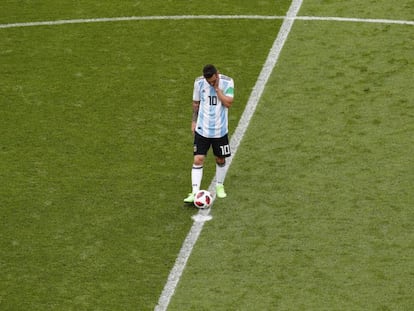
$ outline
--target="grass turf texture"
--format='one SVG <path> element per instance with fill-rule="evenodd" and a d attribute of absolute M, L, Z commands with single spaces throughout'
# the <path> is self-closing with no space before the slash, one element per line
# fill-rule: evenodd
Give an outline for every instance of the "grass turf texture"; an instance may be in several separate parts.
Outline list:
<path fill-rule="evenodd" d="M 398 5 L 394 2 L 386 0 L 368 0 L 364 1 L 354 0 L 341 1 L 333 0 L 322 0 L 308 1 L 304 0 L 301 8 L 300 15 L 313 16 L 329 16 L 344 17 L 363 18 L 386 19 L 413 20 L 414 12 L 414 8 L 412 0 L 404 0 L 398 1 Z"/>
<path fill-rule="evenodd" d="M 174 15 L 284 15 L 287 9 L 288 1 L 278 1 L 277 5 L 272 1 L 268 0 L 254 1 L 246 0 L 228 1 L 212 0 L 208 1 L 194 0 L 177 1 L 171 0 L 131 1 L 127 0 L 117 1 L 106 0 L 100 1 L 83 1 L 82 3 L 73 0 L 51 1 L 27 1 L 9 0 L 5 3 L 0 3 L 0 23 L 9 23 L 63 19 L 90 18 L 115 17 L 124 16 L 151 16 Z"/>
<path fill-rule="evenodd" d="M 414 121 L 412 77 L 413 68 L 411 42 L 413 27 L 362 24 L 296 21 L 292 32 L 227 177 L 228 199 L 214 203 L 214 220 L 207 223 L 190 259 L 169 310 L 409 310 L 414 304 L 412 293 L 414 276 L 413 187 Z"/>
<path fill-rule="evenodd" d="M 212 61 L 236 80 L 237 102 L 232 109 L 230 125 L 233 129 L 281 22 L 220 21 L 232 31 L 218 34 L 217 22 L 157 21 L 24 28 L 0 30 L 2 78 L 0 82 L 1 136 L 0 162 L 1 254 L 0 310 L 152 310 L 189 227 L 194 210 L 176 207 L 188 190 L 191 141 L 189 134 L 190 102 L 192 82 L 203 63 Z M 196 310 L 263 309 L 347 309 L 409 309 L 413 302 L 406 290 L 413 287 L 412 247 L 412 186 L 412 133 L 411 46 L 412 29 L 403 27 L 353 24 L 301 22 L 296 24 L 270 86 L 252 124 L 252 133 L 244 141 L 227 179 L 229 198 L 215 204 L 213 221 L 207 224 L 170 309 L 183 310 L 192 305 Z M 284 2 L 274 8 L 273 1 L 239 2 L 243 8 L 213 0 L 197 12 L 193 1 L 180 2 L 150 1 L 133 9 L 130 2 L 88 1 L 74 5 L 70 2 L 28 2 L 8 1 L 0 5 L 0 23 L 129 15 L 193 14 L 266 14 L 283 15 L 289 5 Z M 317 16 L 329 7 L 352 16 L 339 2 L 309 2 Z M 385 1 L 370 7 L 370 18 L 390 17 Z M 205 37 L 227 48 L 212 51 L 210 46 L 198 44 L 201 29 Z M 400 18 L 408 18 L 405 1 L 400 7 Z M 302 78 L 312 74 L 313 88 Z M 213 170 L 209 167 L 205 180 L 210 182 Z M 371 106 L 359 106 L 365 99 Z M 323 61 L 329 59 L 330 68 Z"/>
<path fill-rule="evenodd" d="M 0 31 L 2 46 L 0 93 L 1 107 L 1 173 L 0 205 L 2 210 L 0 236 L 2 278 L 0 284 L 0 306 L 2 310 L 151 310 L 155 305 L 184 238 L 190 227 L 194 209 L 181 207 L 183 198 L 190 189 L 190 172 L 192 157 L 192 139 L 190 131 L 192 86 L 195 77 L 201 74 L 202 65 L 212 61 L 225 73 L 235 77 L 237 97 L 231 116 L 231 128 L 235 125 L 279 27 L 281 21 L 152 21 L 128 23 L 109 23 L 4 29 Z M 202 28 L 205 41 L 214 44 L 198 44 L 198 34 Z M 206 186 L 211 181 L 213 171 L 211 166 L 205 175 Z M 239 38 L 242 32 L 244 44 L 228 38 Z M 222 25 L 225 33 L 218 32 Z"/>

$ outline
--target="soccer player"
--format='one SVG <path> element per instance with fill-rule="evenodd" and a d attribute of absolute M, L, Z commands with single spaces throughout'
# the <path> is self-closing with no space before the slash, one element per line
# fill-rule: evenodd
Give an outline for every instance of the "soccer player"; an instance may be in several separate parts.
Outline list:
<path fill-rule="evenodd" d="M 196 192 L 200 190 L 203 173 L 203 167 L 206 155 L 210 147 L 212 147 L 216 162 L 216 196 L 224 199 L 227 195 L 224 189 L 224 184 L 226 157 L 231 156 L 228 134 L 228 109 L 232 106 L 234 95 L 234 83 L 233 79 L 220 73 L 214 65 L 209 64 L 203 67 L 203 75 L 195 79 L 194 85 L 192 106 L 193 106 L 192 124 L 191 128 L 194 135 L 194 158 L 191 173 L 192 191 L 184 200 L 185 204 L 194 202 L 194 196 Z"/>

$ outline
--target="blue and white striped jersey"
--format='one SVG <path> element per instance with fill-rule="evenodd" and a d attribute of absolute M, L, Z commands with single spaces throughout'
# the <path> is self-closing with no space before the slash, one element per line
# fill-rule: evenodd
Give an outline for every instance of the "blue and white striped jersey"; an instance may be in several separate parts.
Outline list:
<path fill-rule="evenodd" d="M 200 105 L 196 127 L 196 132 L 202 136 L 208 138 L 219 138 L 225 136 L 228 132 L 228 108 L 224 106 L 219 99 L 213 86 L 211 86 L 203 76 L 196 78 L 194 85 L 193 101 L 200 101 Z M 225 75 L 219 74 L 219 87 L 226 96 L 234 97 L 234 83 L 233 79 Z"/>

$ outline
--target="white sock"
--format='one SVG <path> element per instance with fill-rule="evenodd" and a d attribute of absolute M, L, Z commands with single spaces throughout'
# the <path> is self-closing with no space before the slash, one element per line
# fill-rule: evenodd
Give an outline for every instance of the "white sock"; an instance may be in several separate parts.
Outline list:
<path fill-rule="evenodd" d="M 195 165 L 193 165 L 191 173 L 192 187 L 192 192 L 195 193 L 199 191 L 200 189 L 203 173 L 203 166 Z"/>
<path fill-rule="evenodd" d="M 224 184 L 224 180 L 226 171 L 226 164 L 220 165 L 216 163 L 216 181 L 217 185 L 220 184 Z"/>

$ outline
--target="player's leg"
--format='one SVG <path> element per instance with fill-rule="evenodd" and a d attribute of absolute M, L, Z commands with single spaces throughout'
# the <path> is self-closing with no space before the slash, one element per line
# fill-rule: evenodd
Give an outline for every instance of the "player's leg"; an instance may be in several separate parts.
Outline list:
<path fill-rule="evenodd" d="M 206 138 L 196 133 L 195 132 L 194 143 L 194 158 L 191 173 L 192 191 L 184 200 L 185 203 L 192 203 L 194 200 L 194 196 L 196 192 L 200 190 L 203 174 L 203 169 L 205 157 L 207 153 L 210 146 L 210 141 Z"/>
<path fill-rule="evenodd" d="M 224 182 L 226 171 L 226 157 L 232 156 L 231 155 L 230 147 L 228 139 L 228 135 L 225 135 L 224 137 L 217 139 L 213 142 L 213 151 L 215 155 L 216 159 L 216 196 L 219 198 L 225 198 L 227 195 L 224 189 Z"/>
<path fill-rule="evenodd" d="M 191 173 L 192 189 L 192 193 L 194 194 L 200 190 L 202 178 L 203 176 L 203 170 L 205 155 L 200 155 L 198 154 L 194 156 L 194 160 Z"/>
<path fill-rule="evenodd" d="M 226 166 L 225 158 L 217 157 L 216 158 L 216 196 L 219 198 L 225 198 L 227 195 L 224 188 L 224 181 Z"/>

